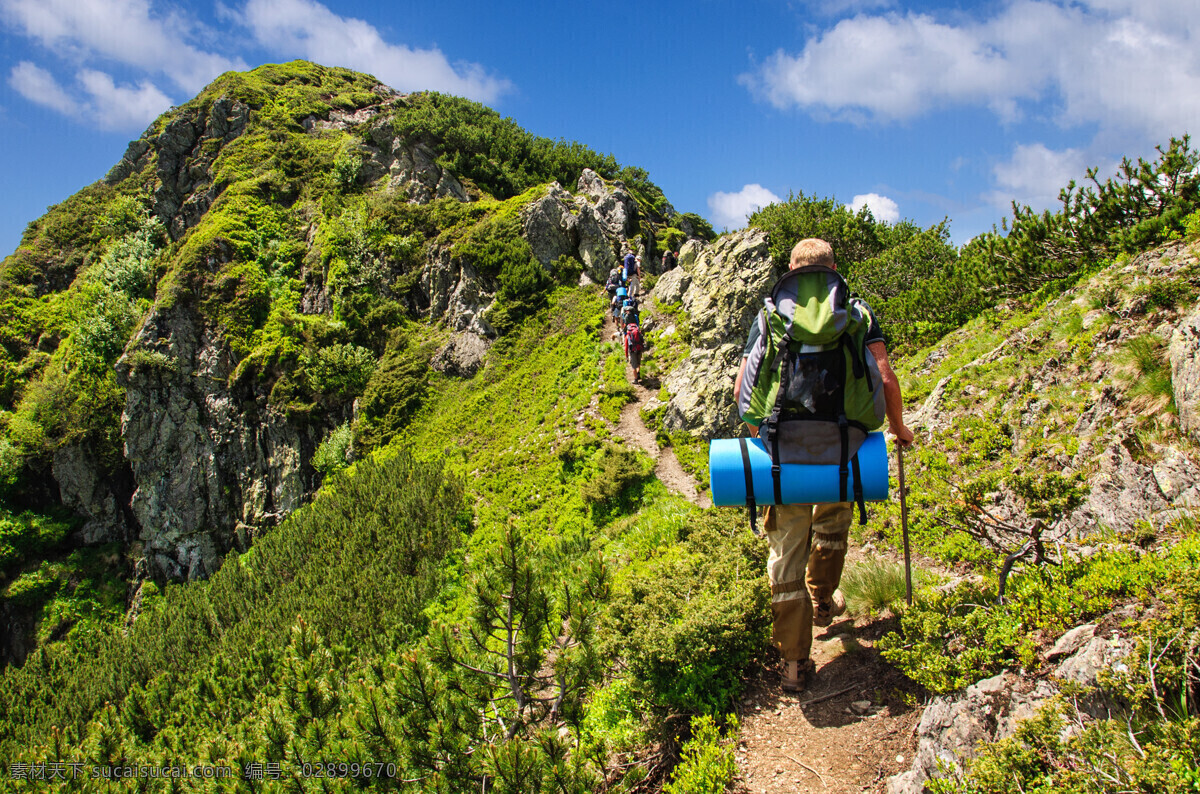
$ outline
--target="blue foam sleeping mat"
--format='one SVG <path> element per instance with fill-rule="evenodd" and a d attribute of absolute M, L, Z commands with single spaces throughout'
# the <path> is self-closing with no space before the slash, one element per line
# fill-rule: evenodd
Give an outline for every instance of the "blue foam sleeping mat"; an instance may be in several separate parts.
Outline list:
<path fill-rule="evenodd" d="M 761 441 L 756 438 L 741 439 L 715 439 L 710 442 L 709 458 L 711 494 L 714 506 L 745 506 L 747 502 L 747 479 L 740 442 L 745 441 L 751 474 L 755 504 L 762 505 L 775 503 L 771 460 Z M 838 465 L 815 465 L 783 464 L 781 468 L 781 504 L 809 504 L 840 502 Z M 858 453 L 865 501 L 884 501 L 888 499 L 888 465 L 886 441 L 882 432 L 869 433 Z M 853 469 L 848 478 L 847 501 L 853 501 Z"/>

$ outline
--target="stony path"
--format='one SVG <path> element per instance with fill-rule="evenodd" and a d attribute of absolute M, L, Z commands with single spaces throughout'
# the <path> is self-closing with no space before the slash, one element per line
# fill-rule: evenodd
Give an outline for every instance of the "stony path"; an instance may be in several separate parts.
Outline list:
<path fill-rule="evenodd" d="M 701 488 L 693 477 L 685 471 L 670 447 L 662 448 L 658 446 L 654 432 L 645 425 L 639 412 L 654 395 L 653 391 L 640 384 L 632 384 L 635 399 L 623 407 L 616 430 L 620 437 L 643 451 L 655 461 L 655 475 L 669 490 L 682 496 L 698 506 L 705 508 L 712 506 L 711 498 Z M 616 334 L 616 324 L 610 315 L 605 326 L 605 333 Z M 627 364 L 627 375 L 632 383 L 633 373 Z"/>
<path fill-rule="evenodd" d="M 654 395 L 650 390 L 639 384 L 633 384 L 636 400 L 625 405 L 622 410 L 617 430 L 620 435 L 648 454 L 656 461 L 655 476 L 670 490 L 681 495 L 694 504 L 704 508 L 712 506 L 711 498 L 698 487 L 695 479 L 683 469 L 672 449 L 668 447 L 660 449 L 657 444 L 654 432 L 647 428 L 641 418 L 639 411 Z"/>
<path fill-rule="evenodd" d="M 873 643 L 895 625 L 895 620 L 839 620 L 826 630 L 816 629 L 812 655 L 818 671 L 808 690 L 797 695 L 780 691 L 777 671 L 766 671 L 749 685 L 740 710 L 741 728 L 736 755 L 738 770 L 734 791 L 743 794 L 774 794 L 784 792 L 819 792 L 833 794 L 886 791 L 886 778 L 910 769 L 916 748 L 915 728 L 922 710 L 912 684 L 879 657 Z"/>

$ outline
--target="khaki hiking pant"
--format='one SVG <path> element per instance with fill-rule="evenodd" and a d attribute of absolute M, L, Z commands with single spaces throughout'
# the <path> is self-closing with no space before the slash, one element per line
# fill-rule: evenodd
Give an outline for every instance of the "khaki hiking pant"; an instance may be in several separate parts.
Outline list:
<path fill-rule="evenodd" d="M 769 544 L 768 573 L 772 597 L 773 629 L 772 642 L 780 651 L 785 662 L 809 659 L 812 642 L 813 600 L 829 599 L 839 585 L 847 549 L 848 533 L 852 518 L 852 502 L 814 505 L 780 505 L 766 507 L 765 528 Z"/>

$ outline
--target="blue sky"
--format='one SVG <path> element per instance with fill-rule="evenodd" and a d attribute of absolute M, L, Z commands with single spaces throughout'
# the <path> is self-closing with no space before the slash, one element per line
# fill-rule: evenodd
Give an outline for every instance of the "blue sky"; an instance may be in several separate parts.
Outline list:
<path fill-rule="evenodd" d="M 679 211 L 699 212 L 720 229 L 741 227 L 748 211 L 794 191 L 868 205 L 884 220 L 910 219 L 926 226 L 949 217 L 953 239 L 960 244 L 999 221 L 1013 199 L 1039 207 L 1055 205 L 1058 189 L 1093 165 L 1110 175 L 1122 156 L 1149 156 L 1172 136 L 1200 129 L 1200 25 L 1194 0 L 1037 0 L 907 3 L 891 0 L 693 0 L 689 2 L 395 2 L 387 4 L 328 0 L 0 0 L 0 151 L 0 256 L 14 250 L 25 226 L 49 206 L 104 175 L 153 118 L 172 104 L 182 104 L 222 71 L 300 58 L 367 71 L 398 90 L 436 89 L 482 101 L 537 135 L 574 140 L 647 170 Z"/>

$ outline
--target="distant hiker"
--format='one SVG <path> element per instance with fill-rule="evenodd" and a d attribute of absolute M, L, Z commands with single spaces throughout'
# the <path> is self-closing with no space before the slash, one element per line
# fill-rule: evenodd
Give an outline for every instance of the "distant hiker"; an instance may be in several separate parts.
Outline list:
<path fill-rule="evenodd" d="M 625 299 L 622 304 L 619 321 L 623 327 L 631 323 L 640 323 L 639 304 L 637 298 L 630 296 Z"/>
<path fill-rule="evenodd" d="M 627 325 L 624 337 L 625 356 L 634 372 L 634 383 L 638 383 L 640 379 L 640 366 L 645 343 L 640 326 L 634 322 Z"/>
<path fill-rule="evenodd" d="M 610 299 L 615 296 L 616 290 L 620 287 L 624 286 L 624 281 L 619 267 L 615 267 L 611 269 L 606 282 L 605 287 Z"/>
<path fill-rule="evenodd" d="M 667 272 L 673 269 L 677 263 L 677 253 L 669 250 L 663 255 L 662 262 L 662 268 L 663 272 Z"/>
<path fill-rule="evenodd" d="M 627 291 L 625 287 L 618 287 L 610 303 L 611 312 L 614 322 L 619 323 L 621 310 L 624 302 L 627 298 Z"/>
<path fill-rule="evenodd" d="M 637 295 L 640 284 L 640 278 L 642 274 L 640 262 L 640 257 L 636 257 L 631 253 L 627 253 L 624 258 L 623 263 L 622 273 L 631 295 Z"/>
<path fill-rule="evenodd" d="M 815 669 L 810 657 L 813 626 L 826 627 L 845 610 L 845 600 L 839 590 L 854 503 L 847 501 L 832 504 L 768 506 L 764 523 L 769 544 L 768 573 L 772 596 L 773 630 L 772 643 L 780 650 L 784 663 L 781 687 L 786 691 L 803 691 Z M 884 335 L 870 307 L 858 298 L 849 298 L 867 324 L 862 347 L 873 355 L 878 368 L 889 429 L 903 448 L 911 445 L 914 436 L 903 420 L 903 402 L 899 383 L 888 361 Z M 791 253 L 789 271 L 812 267 L 814 274 L 825 268 L 837 271 L 831 246 L 823 240 L 810 238 L 797 243 Z M 799 393 L 820 397 L 828 393 L 830 371 L 822 368 L 811 373 L 797 367 L 796 374 L 790 376 Z M 766 318 L 766 313 L 752 326 L 735 383 L 735 397 L 740 397 L 748 360 L 763 334 L 761 324 Z M 860 356 L 854 376 L 862 379 L 860 372 L 870 372 L 862 354 L 852 350 L 851 357 Z M 751 435 L 758 436 L 760 428 L 750 425 Z M 843 283 L 839 277 L 830 273 L 829 280 Z"/>

